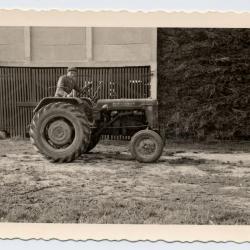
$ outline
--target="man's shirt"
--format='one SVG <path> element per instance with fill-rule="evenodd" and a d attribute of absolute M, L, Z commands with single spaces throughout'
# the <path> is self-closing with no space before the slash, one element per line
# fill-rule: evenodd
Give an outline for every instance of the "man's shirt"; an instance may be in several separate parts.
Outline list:
<path fill-rule="evenodd" d="M 80 90 L 80 89 L 77 83 L 73 78 L 66 75 L 62 75 L 58 80 L 57 84 L 57 88 L 59 88 L 63 90 L 67 93 L 69 94 L 73 89 L 74 89 L 79 92 Z"/>

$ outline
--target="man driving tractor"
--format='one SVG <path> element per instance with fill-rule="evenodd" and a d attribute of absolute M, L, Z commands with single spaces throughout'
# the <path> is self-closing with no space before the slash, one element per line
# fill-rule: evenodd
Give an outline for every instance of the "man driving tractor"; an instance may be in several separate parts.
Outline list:
<path fill-rule="evenodd" d="M 73 67 L 69 67 L 67 70 L 67 74 L 65 75 L 60 76 L 57 83 L 57 88 L 55 93 L 55 97 L 72 97 L 73 95 L 73 94 L 72 90 L 76 90 L 79 94 L 81 91 L 81 90 L 77 83 L 77 68 Z"/>
<path fill-rule="evenodd" d="M 103 98 L 99 98 L 99 90 L 103 86 L 104 80 L 96 80 L 93 76 L 85 74 L 81 75 L 81 84 L 78 85 L 76 68 L 68 68 L 67 74 L 60 77 L 57 84 L 56 97 L 46 97 L 41 100 L 34 110 L 34 116 L 31 122 L 29 134 L 33 145 L 44 155 L 49 159 L 55 162 L 71 162 L 78 158 L 80 155 L 88 152 L 96 146 L 102 135 L 107 136 L 127 136 L 131 137 L 130 146 L 131 156 L 139 162 L 154 162 L 158 160 L 163 151 L 165 139 L 164 134 L 159 126 L 158 115 L 158 103 L 156 99 L 148 98 L 135 99 L 131 98 L 111 98 L 107 99 Z M 107 86 L 104 86 L 107 93 L 107 97 L 110 97 L 110 93 L 113 89 L 115 84 L 108 79 Z M 78 91 L 78 97 L 71 96 L 72 90 Z"/>

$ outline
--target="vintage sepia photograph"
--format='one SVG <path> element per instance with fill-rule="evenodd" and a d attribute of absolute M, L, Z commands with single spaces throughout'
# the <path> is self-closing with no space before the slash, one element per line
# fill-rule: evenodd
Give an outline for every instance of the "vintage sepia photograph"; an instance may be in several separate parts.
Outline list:
<path fill-rule="evenodd" d="M 118 224 L 250 225 L 250 28 L 187 28 L 123 27 L 63 27 L 31 26 L 0 26 L 0 222 L 52 223 Z"/>

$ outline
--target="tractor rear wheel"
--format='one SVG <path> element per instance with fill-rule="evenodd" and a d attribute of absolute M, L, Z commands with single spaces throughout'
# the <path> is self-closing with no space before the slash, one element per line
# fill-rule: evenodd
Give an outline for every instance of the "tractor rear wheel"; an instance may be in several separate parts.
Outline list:
<path fill-rule="evenodd" d="M 89 144 L 91 131 L 88 119 L 84 112 L 83 112 L 77 107 L 69 103 L 57 102 L 55 103 L 51 103 L 43 107 L 34 115 L 30 128 L 30 139 L 32 143 L 38 150 L 42 154 L 54 162 L 71 162 L 80 156 L 83 151 L 87 148 Z"/>
<path fill-rule="evenodd" d="M 141 130 L 133 135 L 133 136 L 130 143 L 130 149 L 132 157 L 136 159 L 137 161 L 147 163 L 151 163 L 157 161 L 160 157 L 162 153 L 164 145 L 163 141 L 160 135 L 154 131 L 150 130 Z"/>

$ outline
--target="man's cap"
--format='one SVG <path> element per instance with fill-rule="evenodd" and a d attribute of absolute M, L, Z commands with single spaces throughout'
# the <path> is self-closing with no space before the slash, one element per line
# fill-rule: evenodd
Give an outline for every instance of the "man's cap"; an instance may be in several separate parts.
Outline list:
<path fill-rule="evenodd" d="M 75 67 L 68 67 L 67 72 L 68 72 L 72 71 L 77 72 L 77 68 Z"/>

